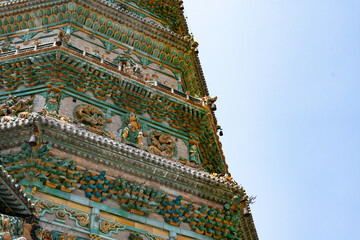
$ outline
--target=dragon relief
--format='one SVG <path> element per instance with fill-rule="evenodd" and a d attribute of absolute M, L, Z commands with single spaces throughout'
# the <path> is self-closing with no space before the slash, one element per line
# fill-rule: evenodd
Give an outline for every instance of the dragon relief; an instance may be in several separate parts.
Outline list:
<path fill-rule="evenodd" d="M 159 131 L 155 131 L 150 134 L 149 139 L 149 145 L 150 145 L 147 150 L 152 153 L 161 156 L 169 158 L 172 158 L 176 153 L 176 146 L 174 142 L 171 138 L 171 135 Z"/>
<path fill-rule="evenodd" d="M 90 234 L 88 239 L 95 240 L 101 240 L 101 237 L 98 235 L 94 234 Z"/>
<path fill-rule="evenodd" d="M 65 208 L 65 211 L 69 214 L 70 218 L 74 219 L 81 227 L 85 227 L 89 225 L 90 224 L 90 220 L 89 215 L 83 212 L 76 211 L 72 209 L 68 208 Z"/>
<path fill-rule="evenodd" d="M 76 120 L 78 122 L 85 125 L 87 130 L 97 134 L 106 136 L 112 138 L 110 139 L 115 139 L 115 135 L 112 133 L 108 132 L 104 130 L 106 123 L 107 122 L 111 122 L 111 120 L 110 119 L 106 119 L 101 111 L 93 106 L 92 106 L 88 104 L 82 104 L 77 106 L 76 106 L 74 110 L 74 117 Z"/>
<path fill-rule="evenodd" d="M 49 202 L 48 202 L 41 200 L 37 200 L 34 205 L 35 212 L 42 215 L 42 214 L 46 212 L 53 213 L 54 208 L 55 209 L 59 209 L 60 207 L 59 205 Z"/>
<path fill-rule="evenodd" d="M 30 98 L 24 99 L 20 98 L 10 94 L 7 99 L 6 98 L 0 106 L 0 117 L 2 117 L 1 123 L 2 122 L 6 122 L 10 121 L 14 118 L 17 117 L 22 118 L 26 118 L 29 116 L 33 106 L 33 102 L 35 98 L 35 96 L 31 96 Z"/>
<path fill-rule="evenodd" d="M 51 231 L 45 229 L 39 225 L 38 224 L 34 224 L 32 225 L 31 234 L 31 239 L 38 240 L 84 240 L 87 238 L 79 237 L 75 236 L 69 233 L 60 232 L 55 230 L 51 230 Z M 20 239 L 24 239 L 22 238 L 17 238 Z"/>
<path fill-rule="evenodd" d="M 125 225 L 117 223 L 111 222 L 104 220 L 103 219 L 100 223 L 99 227 L 101 231 L 102 232 L 106 234 L 113 231 L 118 229 L 121 230 L 125 230 Z"/>

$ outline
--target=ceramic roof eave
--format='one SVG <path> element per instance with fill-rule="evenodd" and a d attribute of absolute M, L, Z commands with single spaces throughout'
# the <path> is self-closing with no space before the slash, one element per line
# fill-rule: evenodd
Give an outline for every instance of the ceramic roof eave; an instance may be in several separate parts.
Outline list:
<path fill-rule="evenodd" d="M 150 90 L 155 89 L 155 93 L 160 93 L 165 95 L 178 103 L 198 110 L 209 111 L 208 108 L 199 103 L 185 97 L 173 93 L 169 90 L 162 88 L 158 86 L 152 85 L 141 80 L 134 78 L 130 78 L 122 74 L 118 69 L 111 66 L 106 65 L 106 63 L 102 63 L 82 54 L 78 53 L 72 49 L 62 46 L 51 46 L 44 48 L 35 50 L 34 48 L 28 50 L 17 54 L 11 54 L 3 56 L 0 56 L 0 61 L 9 61 L 19 59 L 20 62 L 25 58 L 27 58 L 36 54 L 36 55 L 48 52 L 55 50 L 60 50 L 80 59 L 84 59 L 95 68 L 100 69 L 105 72 L 105 69 L 118 77 L 122 78 L 130 83 L 134 83 L 139 84 L 144 88 L 150 91 Z"/>
<path fill-rule="evenodd" d="M 234 195 L 245 195 L 244 189 L 239 185 L 228 182 L 220 178 L 214 177 L 204 171 L 190 167 L 172 160 L 152 154 L 148 152 L 110 139 L 79 128 L 75 125 L 66 123 L 55 119 L 42 116 L 37 116 L 36 118 L 44 128 L 44 139 L 54 143 L 53 148 L 87 159 L 96 163 L 101 163 L 139 177 L 160 183 L 167 186 L 181 191 L 186 192 L 219 204 L 224 204 L 230 202 Z M 0 135 L 7 134 L 8 138 L 5 148 L 16 147 L 22 144 L 28 137 L 28 130 L 35 118 L 28 119 L 18 119 L 9 123 L 0 124 Z M 15 130 L 20 130 L 22 133 L 17 132 L 14 136 L 11 132 Z M 170 180 L 168 181 L 162 181 L 163 176 Z M 0 149 L 4 148 L 3 144 L 0 144 Z M 90 148 L 92 154 L 88 153 Z M 82 148 L 87 151 L 81 151 Z M 96 156 L 102 156 L 101 158 Z"/>
<path fill-rule="evenodd" d="M 244 231 L 243 231 L 246 236 L 246 238 L 244 239 L 251 240 L 257 240 L 259 239 L 258 236 L 255 225 L 251 211 L 250 211 L 250 215 L 246 217 L 241 218 L 241 225 Z M 250 210 L 250 208 L 248 209 Z"/>
<path fill-rule="evenodd" d="M 185 51 L 190 43 L 190 39 L 186 36 L 182 36 L 179 34 L 167 29 L 162 26 L 147 20 L 139 16 L 121 8 L 116 6 L 116 5 L 105 0 L 54 0 L 50 2 L 45 0 L 38 0 L 30 1 L 18 0 L 13 2 L 1 5 L 0 6 L 0 17 L 6 16 L 8 15 L 19 14 L 23 12 L 49 6 L 73 2 L 80 5 L 88 7 L 89 9 L 99 11 L 103 15 L 110 18 L 122 21 L 125 24 L 132 27 L 137 30 L 146 31 L 151 36 L 172 45 L 176 44 L 177 47 L 181 48 Z"/>
<path fill-rule="evenodd" d="M 55 119 L 38 115 L 29 119 L 18 119 L 14 121 L 6 123 L 0 123 L 0 135 L 6 134 L 8 137 L 6 144 L 0 142 L 0 150 L 5 148 L 9 149 L 17 146 L 24 142 L 23 137 L 28 138 L 29 133 L 28 128 L 32 125 L 34 120 L 38 120 L 43 127 L 45 140 L 53 141 L 53 147 L 61 151 L 101 164 L 117 169 L 129 174 L 160 183 L 165 186 L 182 191 L 218 204 L 222 204 L 229 203 L 234 195 L 246 195 L 245 191 L 241 186 L 232 184 L 221 179 L 214 177 L 207 173 L 162 157 L 157 156 L 131 146 L 120 143 L 105 137 L 94 134 L 85 130 L 81 129 L 74 125 L 63 122 Z M 156 170 L 155 174 L 163 173 L 168 179 L 176 179 L 177 183 L 166 181 L 157 181 L 155 176 L 138 175 L 137 169 L 121 167 L 120 156 L 125 163 L 139 169 L 143 173 L 152 165 Z M 252 216 L 241 217 L 242 227 L 248 240 L 257 240 L 258 238 Z M 65 141 L 70 139 L 76 139 L 82 144 L 82 148 L 78 143 L 73 142 L 74 148 L 68 147 L 69 143 Z M 93 152 L 100 151 L 101 158 L 90 156 L 89 149 Z M 226 195 L 227 200 L 218 198 L 208 194 L 211 190 L 211 194 L 222 195 Z M 117 162 L 107 160 L 108 155 L 117 155 Z M 130 161 L 134 159 L 136 163 L 134 166 Z M 6 177 L 11 181 L 11 176 Z M 1 172 L 7 174 L 6 170 Z M 81 150 L 86 148 L 86 152 Z M 186 183 L 190 187 L 185 186 Z"/>

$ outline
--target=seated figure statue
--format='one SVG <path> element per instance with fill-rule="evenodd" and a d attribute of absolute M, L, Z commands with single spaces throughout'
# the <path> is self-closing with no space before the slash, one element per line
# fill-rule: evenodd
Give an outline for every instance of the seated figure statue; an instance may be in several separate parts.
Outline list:
<path fill-rule="evenodd" d="M 143 146 L 142 140 L 143 138 L 143 134 L 141 131 L 141 126 L 139 120 L 139 119 L 134 113 L 130 113 L 130 114 L 127 120 L 127 126 L 125 126 L 122 132 L 122 139 L 124 143 L 135 146 L 140 148 L 141 147 Z"/>

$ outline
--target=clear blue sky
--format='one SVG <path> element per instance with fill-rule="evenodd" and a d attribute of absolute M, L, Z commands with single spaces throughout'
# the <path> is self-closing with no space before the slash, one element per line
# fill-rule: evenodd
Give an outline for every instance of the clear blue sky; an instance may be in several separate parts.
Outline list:
<path fill-rule="evenodd" d="M 360 239 L 360 34 L 360 0 L 341 0 L 184 0 L 185 10 L 196 41 L 200 42 L 199 55 L 211 96 L 218 96 L 216 115 L 225 135 L 221 138 L 228 165 L 233 177 L 244 186 L 249 195 L 257 195 L 257 202 L 251 207 L 260 240 L 293 240 L 314 239 L 319 240 Z"/>

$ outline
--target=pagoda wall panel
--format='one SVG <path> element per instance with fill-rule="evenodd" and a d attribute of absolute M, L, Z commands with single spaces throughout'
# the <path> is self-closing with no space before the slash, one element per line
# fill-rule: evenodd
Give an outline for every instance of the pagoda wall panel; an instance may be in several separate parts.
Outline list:
<path fill-rule="evenodd" d="M 46 100 L 44 96 L 42 95 L 36 95 L 34 101 L 33 113 L 34 112 L 39 112 L 44 108 L 45 104 L 45 100 Z"/>
<path fill-rule="evenodd" d="M 115 115 L 111 117 L 111 123 L 107 123 L 106 128 L 106 130 L 110 132 L 115 134 L 116 137 L 119 133 L 119 131 L 117 131 L 123 127 L 123 123 L 122 119 L 120 115 Z"/>
<path fill-rule="evenodd" d="M 59 111 L 59 114 L 69 118 L 73 118 L 73 111 L 75 107 L 76 106 L 80 104 L 84 104 L 85 103 L 80 100 L 77 100 L 77 98 L 75 103 L 73 97 L 66 97 L 61 100 Z"/>
<path fill-rule="evenodd" d="M 183 158 L 187 159 L 188 157 L 188 148 L 185 142 L 182 140 L 178 138 L 172 138 L 174 141 L 177 147 L 177 153 L 176 157 L 177 159 L 182 158 Z"/>

